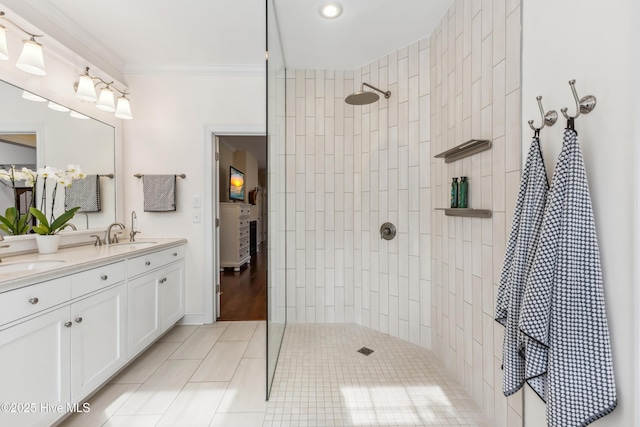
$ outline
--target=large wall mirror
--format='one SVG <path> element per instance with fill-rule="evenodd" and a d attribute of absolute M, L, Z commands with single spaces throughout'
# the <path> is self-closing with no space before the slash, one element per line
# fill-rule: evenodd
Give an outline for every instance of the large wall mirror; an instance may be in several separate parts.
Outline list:
<path fill-rule="evenodd" d="M 99 186 L 99 207 L 89 212 L 78 212 L 71 221 L 78 230 L 104 228 L 115 221 L 116 212 L 115 153 L 115 131 L 112 126 L 91 118 L 76 118 L 71 116 L 69 111 L 61 111 L 50 108 L 48 100 L 36 101 L 25 99 L 23 90 L 0 80 L 0 164 L 0 169 L 6 169 L 13 165 L 17 167 L 27 167 L 33 170 L 46 166 L 65 168 L 70 164 L 78 164 L 86 175 L 98 175 L 97 179 Z M 0 187 L 0 214 L 15 203 L 12 187 L 5 181 Z M 58 188 L 55 211 L 58 214 L 63 211 L 65 203 L 64 188 Z M 19 189 L 18 205 L 27 205 L 31 196 L 29 188 Z"/>

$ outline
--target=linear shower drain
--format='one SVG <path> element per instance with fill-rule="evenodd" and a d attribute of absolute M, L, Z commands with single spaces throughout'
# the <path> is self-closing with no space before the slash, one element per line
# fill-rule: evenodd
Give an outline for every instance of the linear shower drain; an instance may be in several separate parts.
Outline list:
<path fill-rule="evenodd" d="M 366 356 L 368 356 L 375 351 L 366 347 L 363 347 L 360 349 L 356 351 Z"/>

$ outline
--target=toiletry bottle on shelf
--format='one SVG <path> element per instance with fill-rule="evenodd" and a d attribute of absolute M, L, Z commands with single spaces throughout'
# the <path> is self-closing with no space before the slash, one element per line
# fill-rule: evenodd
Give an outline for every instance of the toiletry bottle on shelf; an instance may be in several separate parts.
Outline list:
<path fill-rule="evenodd" d="M 468 184 L 467 177 L 462 177 L 461 176 L 460 181 L 458 188 L 459 188 L 458 205 L 459 208 L 467 208 L 468 206 Z"/>
<path fill-rule="evenodd" d="M 452 179 L 451 188 L 451 194 L 450 207 L 453 208 L 457 208 L 458 206 L 458 179 L 459 178 L 455 177 Z"/>

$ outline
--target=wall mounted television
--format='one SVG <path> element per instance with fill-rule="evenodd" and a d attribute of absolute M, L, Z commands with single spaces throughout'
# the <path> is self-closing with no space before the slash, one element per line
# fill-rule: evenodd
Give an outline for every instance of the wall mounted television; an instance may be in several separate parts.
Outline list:
<path fill-rule="evenodd" d="M 230 169 L 229 192 L 229 199 L 232 201 L 245 201 L 245 188 L 244 173 L 230 165 Z"/>

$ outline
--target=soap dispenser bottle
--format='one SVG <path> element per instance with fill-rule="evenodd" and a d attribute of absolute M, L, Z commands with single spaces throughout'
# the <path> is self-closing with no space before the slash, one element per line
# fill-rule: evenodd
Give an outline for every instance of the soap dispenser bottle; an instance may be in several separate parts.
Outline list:
<path fill-rule="evenodd" d="M 455 177 L 452 179 L 451 188 L 451 192 L 450 207 L 453 208 L 457 208 L 458 206 L 458 196 L 459 192 L 458 185 L 458 179 L 459 178 Z"/>
<path fill-rule="evenodd" d="M 458 207 L 461 208 L 468 208 L 468 184 L 467 177 L 461 177 L 460 180 L 459 186 Z"/>

